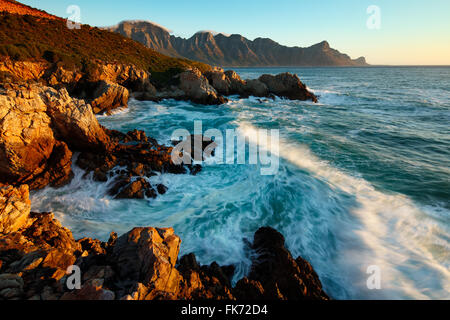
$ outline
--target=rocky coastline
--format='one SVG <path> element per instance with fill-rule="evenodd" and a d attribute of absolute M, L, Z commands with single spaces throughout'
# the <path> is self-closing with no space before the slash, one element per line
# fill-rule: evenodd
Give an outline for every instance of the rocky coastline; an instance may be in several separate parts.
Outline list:
<path fill-rule="evenodd" d="M 161 145 L 142 131 L 136 130 L 125 133 L 105 128 L 98 123 L 95 114 L 104 113 L 127 105 L 129 97 L 144 100 L 178 99 L 206 105 L 227 103 L 229 96 L 283 97 L 289 99 L 317 101 L 317 97 L 307 89 L 297 76 L 287 73 L 274 76 L 266 75 L 254 80 L 243 80 L 234 72 L 215 68 L 203 73 L 194 67 L 179 72 L 163 85 L 154 79 L 150 73 L 131 65 L 98 62 L 94 72 L 86 74 L 42 61 L 13 61 L 7 58 L 0 63 L 0 300 L 106 300 L 197 299 L 329 299 L 322 289 L 320 281 L 310 264 L 300 257 L 294 259 L 284 245 L 284 237 L 275 230 L 267 227 L 259 229 L 248 243 L 248 250 L 253 262 L 250 274 L 232 286 L 234 266 L 220 266 L 216 263 L 206 266 L 198 265 L 194 254 L 178 257 L 181 240 L 172 229 L 136 228 L 121 236 L 112 233 L 108 242 L 87 238 L 75 240 L 71 232 L 57 221 L 51 213 L 32 213 L 28 192 L 50 186 L 57 188 L 69 183 L 73 177 L 72 160 L 96 181 L 105 182 L 113 174 L 117 179 L 108 194 L 114 198 L 154 198 L 166 192 L 167 187 L 161 184 L 151 185 L 147 178 L 161 172 L 196 175 L 202 166 L 175 164 L 171 161 L 172 146 Z M 69 289 L 67 285 L 71 266 L 78 266 L 83 279 L 79 288 Z"/>

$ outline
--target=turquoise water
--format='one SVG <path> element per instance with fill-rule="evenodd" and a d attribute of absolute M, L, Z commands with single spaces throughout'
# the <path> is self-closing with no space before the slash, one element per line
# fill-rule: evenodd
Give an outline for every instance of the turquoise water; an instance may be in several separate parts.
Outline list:
<path fill-rule="evenodd" d="M 236 280 L 248 272 L 250 264 L 242 239 L 251 238 L 256 229 L 265 225 L 273 226 L 285 235 L 287 245 L 295 257 L 300 255 L 310 261 L 318 273 L 326 291 L 335 299 L 378 299 L 450 298 L 450 159 L 450 68 L 400 67 L 378 68 L 293 68 L 237 69 L 242 78 L 255 78 L 264 73 L 295 72 L 319 97 L 319 104 L 282 100 L 237 99 L 223 106 L 202 106 L 178 101 L 148 102 L 130 101 L 129 109 L 108 117 L 100 116 L 99 120 L 105 126 L 126 132 L 135 128 L 144 130 L 162 143 L 169 143 L 173 130 L 181 128 L 192 130 L 195 120 L 202 120 L 203 129 L 239 129 L 240 134 L 245 135 L 257 129 L 279 129 L 280 135 L 278 156 L 279 168 L 276 175 L 261 175 L 261 164 L 222 165 L 210 158 L 198 176 L 163 174 L 149 179 L 169 186 L 168 193 L 153 200 L 113 200 L 106 195 L 107 185 L 84 179 L 79 168 L 74 167 L 75 177 L 71 184 L 58 190 L 48 188 L 32 195 L 33 210 L 53 211 L 64 224 L 72 229 L 76 237 L 93 236 L 106 240 L 112 230 L 123 233 L 135 226 L 172 226 L 182 239 L 182 253 L 195 252 L 201 263 L 235 264 L 237 268 Z M 367 289 L 367 267 L 377 265 L 381 272 L 381 290 Z"/>

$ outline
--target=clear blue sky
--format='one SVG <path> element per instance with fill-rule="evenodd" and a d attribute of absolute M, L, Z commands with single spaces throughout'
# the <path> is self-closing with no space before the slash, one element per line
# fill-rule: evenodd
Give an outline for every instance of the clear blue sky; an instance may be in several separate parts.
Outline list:
<path fill-rule="evenodd" d="M 66 10 L 69 5 L 79 5 L 82 23 L 98 26 L 114 25 L 120 21 L 134 19 L 153 21 L 173 31 L 176 36 L 189 37 L 199 30 L 212 30 L 229 34 L 238 33 L 250 39 L 258 37 L 268 37 L 284 45 L 293 46 L 308 46 L 323 40 L 329 41 L 331 46 L 354 57 L 365 56 L 370 64 L 443 64 L 450 65 L 450 0 L 444 0 L 309 0 L 228 0 L 224 1 L 202 0 L 137 0 L 117 1 L 95 0 L 23 0 L 21 2 L 59 16 L 68 17 Z M 369 5 L 377 5 L 381 10 L 381 28 L 377 30 L 369 30 L 365 24 L 370 15 L 366 12 Z"/>

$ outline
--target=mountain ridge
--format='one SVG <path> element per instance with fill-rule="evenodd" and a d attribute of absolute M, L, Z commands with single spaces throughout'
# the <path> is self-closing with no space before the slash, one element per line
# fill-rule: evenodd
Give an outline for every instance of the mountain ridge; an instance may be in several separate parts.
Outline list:
<path fill-rule="evenodd" d="M 137 21 L 123 21 L 114 26 L 104 28 L 140 42 L 146 46 L 164 54 L 178 58 L 182 57 L 210 64 L 230 67 L 293 66 L 364 66 L 368 65 L 364 57 L 353 59 L 349 56 L 332 48 L 326 40 L 305 48 L 296 46 L 290 47 L 282 45 L 272 39 L 259 37 L 252 41 L 239 34 L 227 35 L 223 33 L 214 33 L 210 31 L 199 31 L 189 38 L 183 38 L 172 35 L 169 30 L 155 23 L 148 21 L 139 20 Z"/>

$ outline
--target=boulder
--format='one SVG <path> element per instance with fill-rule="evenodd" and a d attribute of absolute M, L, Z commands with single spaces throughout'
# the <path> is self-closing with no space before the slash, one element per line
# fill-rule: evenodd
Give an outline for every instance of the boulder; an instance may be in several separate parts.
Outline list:
<path fill-rule="evenodd" d="M 216 70 L 214 71 L 209 71 L 205 73 L 205 76 L 208 80 L 211 85 L 216 89 L 219 94 L 225 95 L 229 95 L 231 91 L 231 83 L 228 77 L 223 71 L 224 70 Z"/>
<path fill-rule="evenodd" d="M 268 87 L 269 92 L 280 97 L 284 97 L 293 100 L 302 100 L 300 101 L 310 100 L 317 103 L 317 97 L 307 89 L 306 85 L 302 83 L 297 75 L 288 73 L 283 73 L 275 76 L 266 74 L 261 76 L 258 80 L 262 82 Z"/>
<path fill-rule="evenodd" d="M 246 81 L 242 80 L 238 74 L 234 71 L 230 70 L 225 72 L 225 74 L 227 77 L 230 84 L 230 94 L 244 94 L 245 90 Z"/>
<path fill-rule="evenodd" d="M 191 100 L 196 103 L 209 105 L 218 104 L 222 104 L 227 102 L 227 100 L 218 94 L 216 90 L 210 85 L 206 77 L 197 69 L 193 67 L 193 69 L 185 71 L 178 75 L 179 79 L 179 87 L 184 93 L 186 98 Z"/>
<path fill-rule="evenodd" d="M 119 278 L 123 281 L 128 281 L 132 284 L 141 283 L 148 288 L 147 292 L 146 299 L 151 299 L 159 297 L 176 297 L 181 277 L 175 267 L 181 241 L 179 237 L 175 235 L 172 228 L 163 229 L 157 228 L 135 228 L 117 239 L 110 258 L 115 263 Z M 128 287 L 125 295 L 132 292 L 132 287 Z"/>
<path fill-rule="evenodd" d="M 96 119 L 94 114 L 90 105 L 83 100 L 70 97 L 66 89 L 56 90 L 52 88 L 44 87 L 43 91 L 41 95 L 43 100 L 47 106 L 47 112 L 52 120 L 52 124 L 55 130 L 55 134 L 59 139 L 65 141 L 73 150 L 93 150 L 98 151 L 110 148 L 110 139 Z"/>
<path fill-rule="evenodd" d="M 95 90 L 92 98 L 91 105 L 93 110 L 95 114 L 101 113 L 108 112 L 114 109 L 122 107 L 127 107 L 128 104 L 129 94 L 128 90 L 124 87 L 118 84 L 108 81 L 101 81 L 98 85 L 97 89 Z"/>
<path fill-rule="evenodd" d="M 140 178 L 124 186 L 120 191 L 114 198 L 121 199 L 142 199 L 146 196 L 150 198 L 156 198 L 156 193 L 148 181 L 143 178 Z"/>
<path fill-rule="evenodd" d="M 259 80 L 255 79 L 251 79 L 253 80 L 247 80 L 244 89 L 245 95 L 252 96 L 260 97 L 264 97 L 268 96 L 269 92 L 269 91 L 268 87 L 264 83 Z"/>
<path fill-rule="evenodd" d="M 313 270 L 309 263 L 301 258 L 294 260 L 287 248 L 286 250 L 284 236 L 274 229 L 269 227 L 262 227 L 255 233 L 252 247 L 256 254 L 253 259 L 250 273 L 247 279 L 257 281 L 262 285 L 264 298 L 272 300 L 277 299 L 297 300 L 308 299 L 329 299 L 325 292 L 323 291 L 321 283 L 317 275 Z M 261 291 L 259 286 L 245 281 L 237 286 L 240 288 L 246 287 L 252 290 Z"/>

